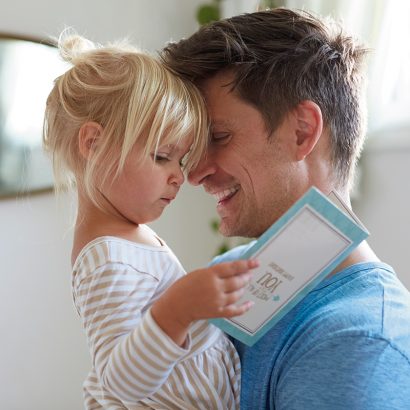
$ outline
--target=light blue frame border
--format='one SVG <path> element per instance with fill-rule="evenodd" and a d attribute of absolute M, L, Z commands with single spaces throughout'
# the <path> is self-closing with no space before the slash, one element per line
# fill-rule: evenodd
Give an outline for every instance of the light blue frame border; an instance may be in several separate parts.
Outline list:
<path fill-rule="evenodd" d="M 249 346 L 254 344 L 270 329 L 280 320 L 312 290 L 316 287 L 319 282 L 323 279 L 361 243 L 369 234 L 357 224 L 316 188 L 312 187 L 275 223 L 242 255 L 241 259 L 247 259 L 256 253 L 273 236 L 284 227 L 295 214 L 304 207 L 308 205 L 333 225 L 337 229 L 353 242 L 332 262 L 328 265 L 304 287 L 299 290 L 288 303 L 284 306 L 259 330 L 255 334 L 251 335 L 241 330 L 228 319 L 213 319 L 209 321 L 214 324 L 230 335 Z"/>

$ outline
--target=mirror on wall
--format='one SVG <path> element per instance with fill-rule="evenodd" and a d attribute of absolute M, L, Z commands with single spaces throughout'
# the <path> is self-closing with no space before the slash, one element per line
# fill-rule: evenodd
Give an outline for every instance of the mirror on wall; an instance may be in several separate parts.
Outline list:
<path fill-rule="evenodd" d="M 47 97 L 52 88 L 54 79 L 68 69 L 68 65 L 59 58 L 57 48 L 43 41 L 4 34 L 0 34 L 0 198 L 13 197 L 49 190 L 53 187 L 52 167 L 49 158 L 42 152 L 42 130 L 45 105 Z"/>

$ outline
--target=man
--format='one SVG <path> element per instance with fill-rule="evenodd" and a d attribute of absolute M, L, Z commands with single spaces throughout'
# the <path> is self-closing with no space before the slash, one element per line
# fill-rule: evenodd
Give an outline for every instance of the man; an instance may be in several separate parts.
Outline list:
<path fill-rule="evenodd" d="M 365 116 L 363 101 L 363 61 L 367 51 L 333 24 L 327 25 L 309 14 L 285 9 L 274 10 L 241 15 L 205 26 L 189 38 L 168 46 L 162 53 L 163 60 L 174 72 L 198 85 L 202 91 L 208 107 L 211 124 L 210 139 L 207 154 L 189 176 L 190 183 L 204 186 L 205 190 L 216 198 L 221 232 L 227 236 L 258 237 L 290 207 L 310 186 L 316 186 L 327 195 L 333 188 L 350 204 L 349 191 L 355 165 L 363 143 Z M 312 291 L 260 340 L 251 348 L 236 342 L 242 363 L 241 409 L 410 409 L 410 295 L 397 278 L 392 268 L 380 261 L 364 241 L 335 271 Z M 226 254 L 219 261 L 237 258 L 244 250 L 243 246 Z"/>

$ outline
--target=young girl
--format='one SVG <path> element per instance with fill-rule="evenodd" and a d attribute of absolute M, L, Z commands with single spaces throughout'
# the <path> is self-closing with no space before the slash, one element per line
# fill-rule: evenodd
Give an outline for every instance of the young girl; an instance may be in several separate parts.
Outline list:
<path fill-rule="evenodd" d="M 200 319 L 236 316 L 248 310 L 251 304 L 235 305 L 251 275 L 250 270 L 258 265 L 254 260 L 222 264 L 187 274 L 166 244 L 145 224 L 158 218 L 169 203 L 175 198 L 184 179 L 183 166 L 188 170 L 198 161 L 205 147 L 207 131 L 206 111 L 200 94 L 191 84 L 185 83 L 168 71 L 154 58 L 127 45 L 96 46 L 76 34 L 60 37 L 59 47 L 61 55 L 74 66 L 57 79 L 47 101 L 44 132 L 44 146 L 51 153 L 57 180 L 63 186 L 75 182 L 78 198 L 78 210 L 72 254 L 72 289 L 75 304 L 85 329 L 93 366 L 84 384 L 86 409 L 231 409 L 239 407 L 240 370 L 238 356 L 232 345 L 219 329 Z"/>

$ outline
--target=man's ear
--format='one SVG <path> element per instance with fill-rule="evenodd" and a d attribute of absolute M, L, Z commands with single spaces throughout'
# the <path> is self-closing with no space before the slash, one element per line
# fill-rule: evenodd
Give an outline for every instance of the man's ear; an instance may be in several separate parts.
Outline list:
<path fill-rule="evenodd" d="M 309 100 L 305 100 L 298 104 L 294 111 L 296 123 L 295 136 L 296 147 L 295 145 L 296 153 L 296 158 L 298 161 L 302 160 L 312 152 L 322 134 L 323 126 L 323 119 L 321 110 L 317 104 Z"/>
<path fill-rule="evenodd" d="M 89 159 L 94 151 L 100 137 L 102 133 L 103 129 L 101 125 L 95 122 L 90 121 L 83 124 L 80 129 L 78 134 L 79 144 L 79 150 L 84 159 Z"/>

